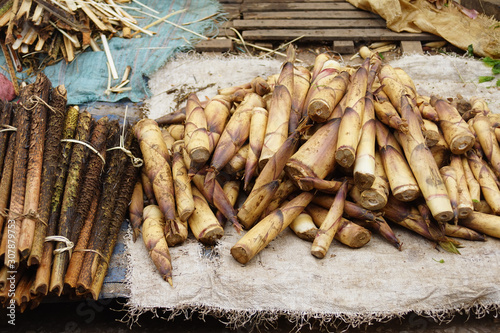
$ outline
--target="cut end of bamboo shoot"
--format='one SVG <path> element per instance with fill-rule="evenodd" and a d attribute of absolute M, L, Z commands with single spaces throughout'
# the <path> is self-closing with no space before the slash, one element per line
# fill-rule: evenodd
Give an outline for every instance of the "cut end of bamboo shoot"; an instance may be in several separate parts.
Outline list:
<path fill-rule="evenodd" d="M 449 147 L 452 153 L 457 154 L 462 154 L 468 151 L 474 146 L 475 142 L 475 137 L 472 135 L 468 136 L 462 136 L 458 137 L 449 143 Z"/>
<path fill-rule="evenodd" d="M 323 259 L 325 257 L 328 250 L 328 249 L 318 245 L 313 245 L 311 248 L 311 254 L 315 257 L 319 259 Z"/>
<path fill-rule="evenodd" d="M 192 161 L 196 163 L 205 163 L 210 157 L 210 151 L 203 147 L 199 147 L 192 150 L 191 149 L 190 156 Z"/>
<path fill-rule="evenodd" d="M 253 257 L 250 253 L 250 249 L 249 249 L 243 244 L 235 244 L 231 249 L 231 254 L 235 260 L 244 265 L 249 262 L 249 260 Z"/>
<path fill-rule="evenodd" d="M 335 155 L 335 160 L 343 167 L 348 168 L 352 166 L 354 164 L 356 152 L 355 151 L 352 147 L 339 147 L 336 152 Z"/>
<path fill-rule="evenodd" d="M 363 191 L 361 194 L 361 204 L 363 208 L 371 210 L 378 210 L 384 207 L 387 203 L 387 196 L 382 195 L 382 194 L 377 191 L 368 189 L 368 190 Z"/>

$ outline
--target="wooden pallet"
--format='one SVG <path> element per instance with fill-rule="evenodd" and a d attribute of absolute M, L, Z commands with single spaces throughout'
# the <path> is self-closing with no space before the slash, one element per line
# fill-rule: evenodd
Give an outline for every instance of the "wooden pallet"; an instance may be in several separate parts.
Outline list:
<path fill-rule="evenodd" d="M 223 8 L 231 8 L 233 27 L 238 30 L 245 40 L 254 43 L 258 41 L 269 42 L 282 42 L 301 37 L 300 41 L 325 42 L 341 42 L 348 41 L 352 42 L 367 41 L 430 41 L 443 40 L 439 37 L 428 33 L 400 33 L 394 32 L 387 28 L 385 20 L 376 14 L 358 9 L 346 1 L 342 0 L 306 0 L 298 1 L 276 0 L 272 1 L 256 0 L 221 0 Z M 239 15 L 233 11 L 239 10 Z"/>

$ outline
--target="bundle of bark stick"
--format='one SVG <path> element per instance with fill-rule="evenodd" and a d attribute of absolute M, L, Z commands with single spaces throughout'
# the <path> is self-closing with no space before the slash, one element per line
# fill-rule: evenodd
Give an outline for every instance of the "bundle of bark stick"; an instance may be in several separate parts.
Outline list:
<path fill-rule="evenodd" d="M 2 235 L 0 250 L 0 300 L 4 305 L 14 303 L 23 311 L 27 308 L 37 306 L 46 295 L 91 296 L 97 299 L 107 272 L 110 258 L 117 240 L 118 232 L 126 217 L 127 209 L 139 168 L 135 167 L 129 156 L 140 153 L 137 142 L 129 129 L 120 129 L 119 120 L 111 120 L 105 116 L 98 119 L 85 110 L 81 112 L 77 106 L 68 106 L 65 86 L 52 87 L 50 82 L 43 74 L 39 74 L 35 82 L 22 88 L 19 101 L 15 103 L 2 103 L 0 115 L 0 176 L 0 228 Z"/>
<path fill-rule="evenodd" d="M 44 61 L 46 66 L 63 58 L 67 62 L 71 62 L 75 57 L 75 55 L 90 46 L 95 50 L 100 50 L 95 40 L 102 34 L 109 36 L 123 30 L 123 36 L 131 36 L 133 31 L 140 31 L 152 34 L 137 26 L 137 20 L 123 8 L 122 3 L 130 2 L 130 0 L 95 0 L 91 1 L 69 0 L 48 1 L 44 0 L 2 0 L 0 4 L 0 26 L 4 35 L 1 42 L 6 59 L 12 60 L 11 66 L 17 70 L 22 70 L 21 59 L 18 54 L 26 56 L 30 54 L 37 56 L 42 53 L 48 56 Z"/>
<path fill-rule="evenodd" d="M 224 235 L 224 221 L 230 221 L 237 230 L 248 229 L 231 249 L 232 256 L 244 265 L 288 226 L 300 237 L 312 242 L 311 254 L 320 259 L 325 256 L 334 239 L 352 248 L 361 247 L 370 240 L 373 231 L 400 250 L 401 244 L 391 228 L 391 224 L 401 225 L 421 235 L 450 252 L 458 253 L 460 245 L 456 238 L 484 241 L 485 234 L 500 238 L 500 196 L 498 177 L 500 172 L 499 115 L 492 114 L 482 99 L 449 101 L 435 96 L 427 97 L 419 95 L 410 77 L 403 71 L 386 64 L 375 54 L 368 54 L 359 68 L 342 67 L 326 54 L 319 54 L 312 69 L 294 65 L 295 51 L 291 46 L 280 72 L 265 79 L 258 77 L 248 84 L 219 90 L 217 95 L 202 102 L 192 94 L 183 109 L 155 120 L 143 119 L 133 127 L 145 160 L 142 175 L 135 189 L 130 208 L 130 216 L 135 238 L 140 235 L 142 222 L 142 237 L 161 276 L 172 285 L 172 269 L 169 247 L 181 244 L 188 235 L 188 227 L 200 242 L 211 245 Z"/>

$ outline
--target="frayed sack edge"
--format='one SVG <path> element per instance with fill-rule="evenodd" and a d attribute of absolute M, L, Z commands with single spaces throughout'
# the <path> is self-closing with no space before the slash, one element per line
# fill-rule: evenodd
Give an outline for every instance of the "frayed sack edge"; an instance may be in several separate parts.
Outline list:
<path fill-rule="evenodd" d="M 122 309 L 125 313 L 120 321 L 127 324 L 131 328 L 135 325 L 139 325 L 139 320 L 142 315 L 149 313 L 152 317 L 170 321 L 182 316 L 184 320 L 190 320 L 194 318 L 201 320 L 208 316 L 215 318 L 230 329 L 245 328 L 251 331 L 255 330 L 275 328 L 279 319 L 285 319 L 295 326 L 290 332 L 297 332 L 304 328 L 318 328 L 326 331 L 342 329 L 343 330 L 387 322 L 394 319 L 402 319 L 406 316 L 416 315 L 439 324 L 446 324 L 450 322 L 458 315 L 470 318 L 481 319 L 488 315 L 497 317 L 500 311 L 500 303 L 482 299 L 469 304 L 444 305 L 442 309 L 407 309 L 397 312 L 362 312 L 354 313 L 350 312 L 324 313 L 300 311 L 300 312 L 281 309 L 264 308 L 260 309 L 231 309 L 201 304 L 181 304 L 177 306 L 165 308 L 149 307 L 134 304 L 128 297 Z M 131 283 L 128 279 L 132 270 L 131 257 L 127 250 L 127 261 L 128 261 L 125 285 L 128 290 Z M 128 241 L 132 239 L 132 230 L 129 226 L 124 236 L 126 249 Z"/>
<path fill-rule="evenodd" d="M 255 330 L 275 328 L 279 319 L 286 319 L 294 326 L 290 332 L 297 332 L 305 328 L 311 329 L 316 328 L 327 331 L 332 329 L 336 330 L 340 328 L 344 330 L 372 325 L 376 323 L 384 323 L 397 318 L 402 319 L 407 316 L 414 315 L 424 318 L 439 324 L 446 324 L 450 322 L 458 315 L 479 319 L 491 314 L 496 318 L 500 309 L 500 304 L 482 304 L 464 305 L 459 307 L 436 310 L 422 310 L 418 311 L 410 310 L 397 313 L 379 312 L 353 313 L 330 313 L 294 312 L 277 309 L 244 310 L 228 309 L 198 304 L 185 304 L 170 308 L 148 308 L 133 304 L 129 301 L 123 306 L 126 313 L 121 321 L 125 323 L 131 328 L 138 323 L 141 316 L 148 313 L 155 318 L 171 321 L 180 317 L 184 320 L 198 319 L 203 320 L 208 316 L 215 318 L 230 329 L 245 328 L 251 331 Z"/>

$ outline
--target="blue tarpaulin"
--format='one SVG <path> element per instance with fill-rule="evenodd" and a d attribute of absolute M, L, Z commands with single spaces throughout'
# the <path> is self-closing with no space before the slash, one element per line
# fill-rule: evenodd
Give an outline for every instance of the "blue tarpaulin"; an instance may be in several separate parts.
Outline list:
<path fill-rule="evenodd" d="M 116 37 L 109 40 L 109 45 L 119 78 L 111 83 L 111 87 L 118 83 L 127 66 L 132 66 L 129 86 L 133 89 L 128 92 L 108 95 L 104 94 L 108 83 L 108 69 L 106 63 L 105 51 L 93 52 L 89 47 L 84 53 L 78 54 L 75 60 L 68 64 L 64 60 L 43 70 L 51 81 L 53 86 L 64 84 L 68 92 L 68 104 L 81 104 L 95 102 L 114 102 L 125 99 L 135 102 L 140 102 L 148 97 L 149 90 L 147 86 L 148 77 L 163 65 L 177 52 L 190 50 L 201 37 L 166 22 L 163 22 L 149 29 L 157 33 L 151 37 L 142 33 L 140 38 L 125 39 Z M 149 12 L 158 17 L 163 17 L 170 13 L 184 9 L 186 10 L 167 19 L 169 21 L 200 34 L 213 27 L 214 19 L 201 20 L 187 25 L 182 24 L 198 20 L 220 12 L 220 3 L 215 0 L 142 0 L 141 3 L 156 10 L 159 14 Z M 142 27 L 157 20 L 156 18 L 137 13 L 133 10 L 127 9 L 130 14 L 143 17 L 137 20 Z M 6 70 L 5 58 L 1 55 L 0 62 L 0 71 L 5 75 L 10 78 Z M 30 82 L 34 81 L 34 77 L 27 77 L 25 73 L 18 73 L 18 78 Z M 149 11 L 132 1 L 128 6 L 137 8 L 145 12 Z M 99 37 L 96 42 L 101 43 Z"/>

